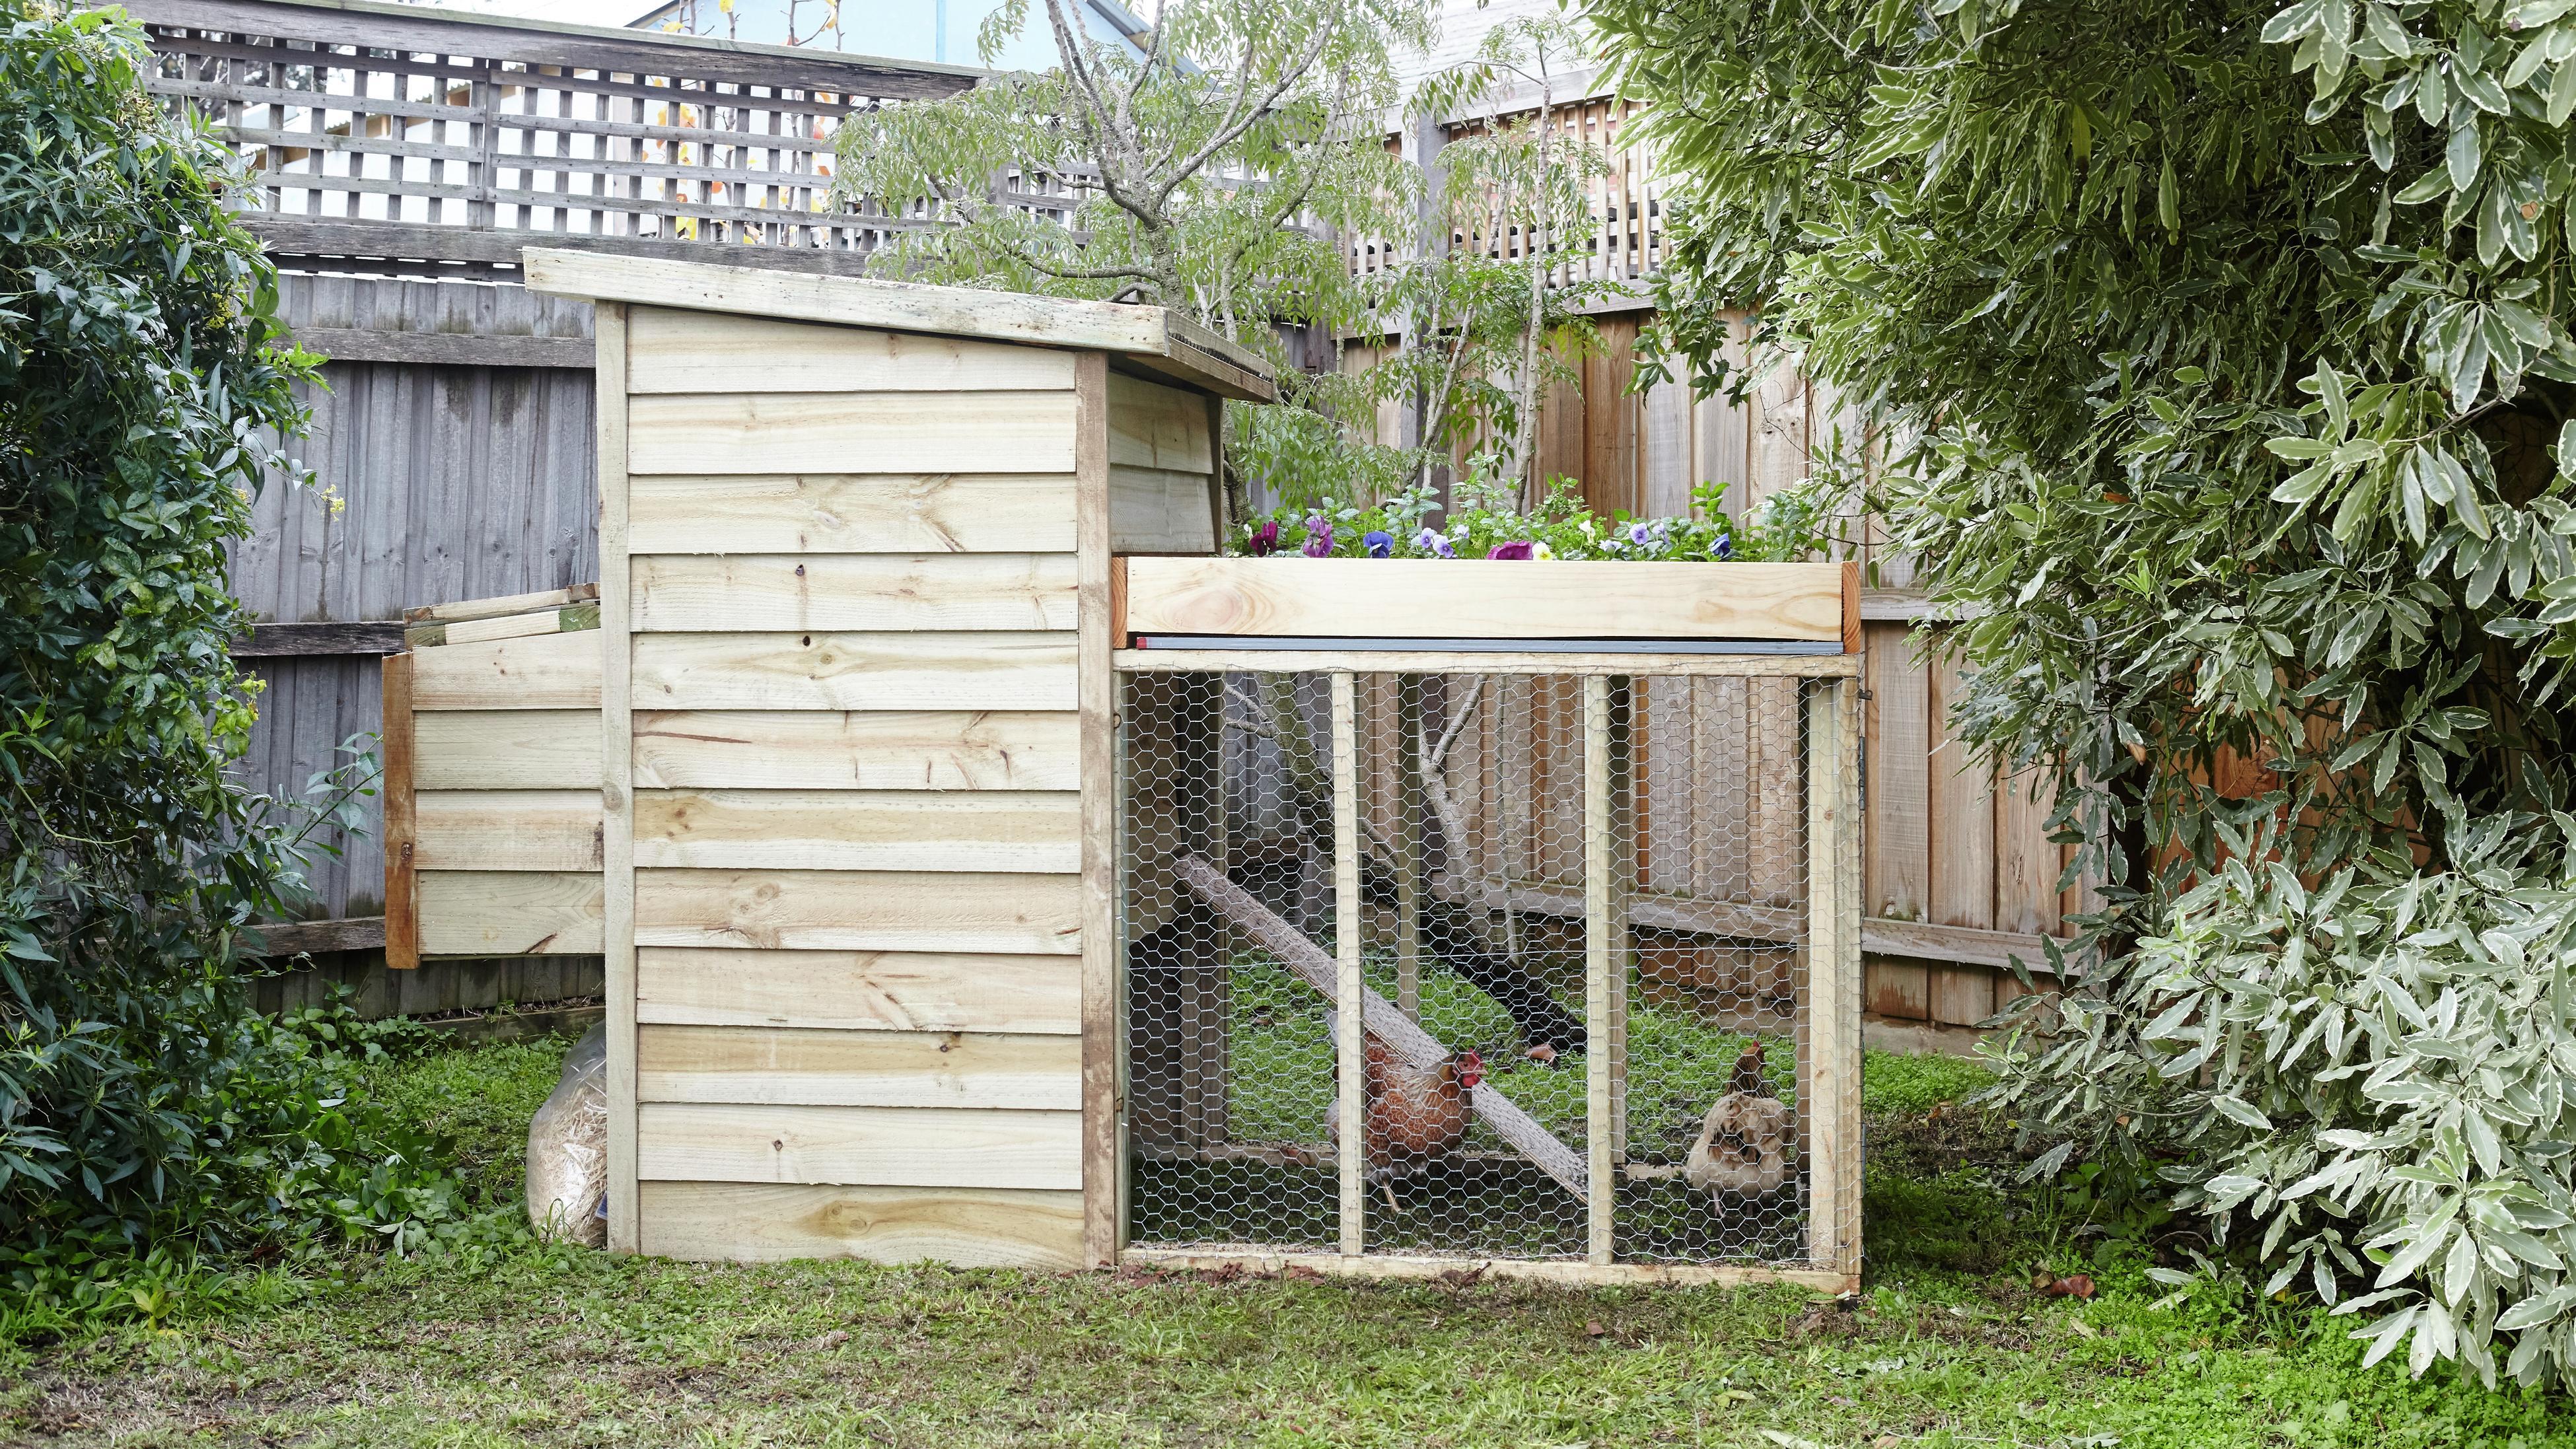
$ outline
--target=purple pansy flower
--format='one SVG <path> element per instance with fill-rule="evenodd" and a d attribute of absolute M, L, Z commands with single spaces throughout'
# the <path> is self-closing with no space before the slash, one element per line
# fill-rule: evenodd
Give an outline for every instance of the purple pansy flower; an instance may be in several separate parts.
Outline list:
<path fill-rule="evenodd" d="M 1368 556 L 1372 558 L 1385 558 L 1390 557 L 1394 541 L 1392 535 L 1382 530 L 1373 530 L 1363 535 L 1362 542 Z"/>
<path fill-rule="evenodd" d="M 1648 546 L 1653 540 L 1652 531 L 1645 522 L 1631 524 L 1629 531 L 1629 539 L 1632 544 L 1641 547 Z"/>
<path fill-rule="evenodd" d="M 1332 526 L 1318 517 L 1310 517 L 1307 523 L 1307 539 L 1301 551 L 1308 557 L 1320 558 L 1329 556 L 1332 550 L 1334 534 Z"/>
<path fill-rule="evenodd" d="M 1423 527 L 1412 541 L 1416 547 L 1439 558 L 1452 558 L 1456 556 L 1454 547 L 1447 537 L 1428 527 Z"/>
<path fill-rule="evenodd" d="M 1526 540 L 1518 540 L 1495 545 L 1491 548 L 1487 556 L 1488 560 L 1527 561 L 1534 557 L 1534 542 Z"/>
<path fill-rule="evenodd" d="M 1280 526 L 1275 519 L 1266 522 L 1252 534 L 1248 542 L 1248 550 L 1252 556 L 1267 556 L 1275 552 L 1279 544 Z"/>
<path fill-rule="evenodd" d="M 1722 535 L 1718 539 L 1713 552 L 1718 560 L 1725 560 L 1731 557 L 1732 550 L 1731 535 Z"/>

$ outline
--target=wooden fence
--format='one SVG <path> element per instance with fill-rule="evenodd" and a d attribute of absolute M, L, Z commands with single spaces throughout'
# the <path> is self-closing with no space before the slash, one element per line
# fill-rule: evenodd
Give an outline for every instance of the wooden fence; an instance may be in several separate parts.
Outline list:
<path fill-rule="evenodd" d="M 304 345 L 329 356 L 319 384 L 301 389 L 314 424 L 295 451 L 316 475 L 313 489 L 273 482 L 254 499 L 254 533 L 232 550 L 232 586 L 261 622 L 234 650 L 265 688 L 243 776 L 253 786 L 290 795 L 335 762 L 342 742 L 380 729 L 379 657 L 401 647 L 403 609 L 418 604 L 561 588 L 597 578 L 590 308 L 509 286 L 289 274 L 281 278 L 281 307 Z M 355 955 L 333 954 L 320 972 L 270 984 L 269 1006 L 308 1005 L 327 979 L 357 987 L 362 1010 L 409 1013 L 591 995 L 599 989 L 598 958 L 462 965 L 386 982 Z M 344 853 L 313 871 L 314 914 L 338 925 L 281 932 L 277 947 L 360 954 L 380 946 L 384 872 L 379 814 L 370 800 L 362 831 L 329 836 Z"/>
<path fill-rule="evenodd" d="M 763 266 L 849 272 L 903 219 L 829 208 L 830 126 L 850 110 L 955 92 L 975 73 L 765 47 L 331 0 L 131 0 L 164 56 L 155 90 L 227 130 L 257 173 L 261 210 L 249 218 L 288 271 L 284 307 L 304 344 L 328 357 L 304 454 L 324 485 L 319 493 L 271 487 L 256 501 L 257 534 L 235 552 L 234 584 L 262 622 L 237 648 L 267 687 L 246 779 L 298 792 L 347 739 L 378 727 L 377 656 L 396 646 L 404 606 L 569 587 L 597 577 L 589 309 L 507 287 L 524 240 L 650 255 L 707 256 L 713 243 L 756 243 Z M 1913 658 L 1904 561 L 1875 558 L 1884 593 L 1870 599 L 1867 899 L 1870 1007 L 1888 1018 L 1964 1025 L 1992 1009 L 2000 966 L 2081 904 L 2053 891 L 2059 853 L 2020 794 L 1960 770 L 1938 722 L 1957 677 Z M 1691 401 L 1678 386 L 1626 394 L 1642 313 L 1632 299 L 1597 317 L 1605 347 L 1549 398 L 1538 446 L 1544 472 L 1578 478 L 1596 509 L 1679 514 L 1698 479 L 1727 480 L 1733 512 L 1802 477 L 1831 446 L 1840 411 L 1831 395 L 1789 370 L 1764 378 L 1745 405 Z M 1624 146 L 1627 104 L 1596 96 L 1556 112 L 1564 138 L 1607 157 L 1589 230 L 1564 244 L 1557 280 L 1636 281 L 1662 262 L 1661 196 L 1652 160 Z M 361 949 L 381 900 L 381 857 L 373 826 L 316 873 L 318 922 L 280 940 L 321 950 Z M 397 1009 L 435 1009 L 592 988 L 579 960 L 547 981 L 478 967 L 436 987 L 367 988 Z M 291 1005 L 312 983 L 272 993 Z"/>
<path fill-rule="evenodd" d="M 308 345 L 329 354 L 312 436 L 300 447 L 326 492 L 270 488 L 256 502 L 257 534 L 235 553 L 235 585 L 265 623 L 241 648 L 268 686 L 248 773 L 266 787 L 298 790 L 348 736 L 378 728 L 375 655 L 396 646 L 404 606 L 568 587 L 596 577 L 588 308 L 500 285 L 292 275 L 284 280 L 286 313 Z M 2047 840 L 2036 805 L 1961 765 L 1936 722 L 1958 682 L 1954 667 L 1915 658 L 1911 594 L 1885 589 L 1868 596 L 1867 988 L 1871 1010 L 1891 1020 L 1963 1025 L 1985 1017 L 2011 985 L 1999 970 L 2012 955 L 2038 960 L 2037 938 L 2079 905 L 2054 891 L 2063 848 Z M 1541 427 L 1548 468 L 1582 477 L 1595 507 L 1657 514 L 1685 509 L 1694 477 L 1729 480 L 1739 509 L 1805 474 L 1837 425 L 1832 398 L 1791 373 L 1766 379 L 1744 406 L 1690 400 L 1667 388 L 1637 399 L 1623 393 L 1629 362 L 1619 346 L 1644 319 L 1634 314 L 1603 319 L 1613 348 L 1586 364 L 1586 386 L 1561 392 Z M 381 859 L 372 829 L 319 874 L 323 916 L 368 917 L 380 909 Z M 1666 834 L 1668 862 L 1682 859 L 1681 836 Z M 495 976 L 492 991 L 528 989 Z M 468 988 L 453 1005 L 482 1004 Z"/>
<path fill-rule="evenodd" d="M 201 115 L 234 143 L 254 171 L 253 224 L 281 254 L 373 259 L 378 270 L 459 265 L 515 267 L 519 233 L 543 233 L 550 245 L 617 242 L 627 251 L 713 242 L 766 244 L 764 264 L 853 271 L 893 232 L 938 223 L 832 198 L 834 131 L 849 112 L 969 89 L 981 72 L 770 46 L 487 16 L 464 19 L 414 6 L 347 0 L 127 0 L 125 8 L 149 29 L 162 63 L 148 84 L 175 109 Z"/>
<path fill-rule="evenodd" d="M 1550 285 L 1608 282 L 1631 294 L 1642 294 L 1644 282 L 1663 265 L 1665 244 L 1662 178 L 1653 153 L 1627 143 L 1624 129 L 1641 107 L 1616 96 L 1594 95 L 1557 103 L 1550 108 L 1551 145 L 1568 153 L 1589 152 L 1598 162 L 1583 184 L 1589 203 L 1587 224 L 1549 236 L 1547 270 Z M 1448 116 L 1426 123 L 1415 160 L 1436 166 L 1438 152 L 1447 142 L 1504 122 L 1529 122 L 1539 112 L 1533 96 L 1521 95 L 1478 113 Z M 1509 224 L 1495 234 L 1454 232 L 1448 243 L 1495 260 L 1520 262 L 1539 244 L 1534 229 Z M 1404 257 L 1382 237 L 1355 235 L 1342 240 L 1346 261 L 1354 275 L 1367 275 L 1394 268 Z M 1390 149 L 1404 149 L 1400 139 Z"/>
<path fill-rule="evenodd" d="M 304 396 L 315 422 L 299 448 L 320 488 L 268 487 L 255 502 L 255 534 L 233 551 L 232 582 L 260 623 L 234 650 L 265 690 L 243 779 L 291 795 L 380 723 L 379 656 L 398 647 L 405 606 L 560 588 L 597 578 L 591 309 L 511 287 L 524 241 L 645 255 L 707 257 L 714 244 L 759 244 L 764 267 L 854 273 L 893 231 L 928 223 L 832 199 L 833 129 L 850 111 L 959 92 L 979 71 L 348 0 L 126 0 L 161 57 L 149 86 L 175 110 L 201 118 L 231 140 L 252 174 L 247 222 L 284 269 L 282 306 L 302 345 L 331 359 Z M 271 930 L 274 952 L 314 951 L 318 968 L 263 985 L 271 1010 L 310 1004 L 333 982 L 354 986 L 362 1012 L 408 1014 L 591 995 L 601 988 L 597 957 L 443 963 L 418 973 L 382 971 L 382 831 L 370 801 L 365 826 L 312 871 L 314 921 Z"/>

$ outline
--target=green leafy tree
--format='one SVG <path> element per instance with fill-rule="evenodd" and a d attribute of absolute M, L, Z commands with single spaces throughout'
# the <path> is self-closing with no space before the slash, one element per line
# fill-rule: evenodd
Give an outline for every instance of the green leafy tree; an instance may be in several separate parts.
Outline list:
<path fill-rule="evenodd" d="M 73 14 L 0 0 L 0 785 L 9 800 L 0 833 L 0 1263 L 23 1294 L 72 1261 L 130 1250 L 238 1246 L 335 1225 L 367 1238 L 438 1210 L 439 1185 L 403 1132 L 351 1101 L 342 1056 L 252 1013 L 244 993 L 253 920 L 291 907 L 312 816 L 229 780 L 253 719 L 253 696 L 227 655 L 244 619 L 225 586 L 225 541 L 247 532 L 251 491 L 286 464 L 271 440 L 303 425 L 290 385 L 308 374 L 274 311 L 274 273 L 220 201 L 230 162 L 217 140 L 167 121 L 140 83 L 152 56 L 138 28 L 116 11 Z"/>
<path fill-rule="evenodd" d="M 2268 1288 L 2302 1284 L 2345 1311 L 2374 1309 L 2370 1351 L 2537 1380 L 2576 1365 L 2576 1122 L 2564 1084 L 2576 1063 L 2564 903 L 2576 879 L 2576 794 L 2563 718 L 2576 638 L 2576 450 L 2570 442 L 2576 4 L 2568 0 L 1815 0 L 1592 0 L 1666 167 L 1687 172 L 1663 341 L 1703 386 L 1722 381 L 1720 302 L 1758 300 L 1763 342 L 1839 385 L 1895 439 L 1880 505 L 1937 597 L 1969 619 L 1954 637 L 1977 672 L 1953 723 L 1999 762 L 2052 773 L 2060 833 L 2107 884 L 2108 909 L 2086 920 L 2058 1033 L 2023 1052 L 2008 1090 L 2025 1121 L 2076 1138 L 2065 1148 L 2164 1166 L 2176 1194 L 2269 1268 Z"/>
<path fill-rule="evenodd" d="M 1429 9 L 1419 0 L 1175 0 L 1161 8 L 1141 58 L 1090 39 L 1067 0 L 1041 0 L 1061 64 L 1043 73 L 1005 75 L 949 100 L 867 111 L 845 122 L 839 139 L 841 195 L 921 222 L 883 255 L 887 272 L 923 280 L 1170 305 L 1269 358 L 1283 378 L 1282 405 L 1228 409 L 1235 517 L 1245 516 L 1243 479 L 1258 476 L 1272 496 L 1298 502 L 1380 499 L 1433 484 L 1457 449 L 1505 439 L 1526 463 L 1541 395 L 1595 337 L 1579 310 L 1585 291 L 1538 286 L 1547 252 L 1504 239 L 1568 232 L 1583 213 L 1586 155 L 1548 146 L 1546 128 L 1495 120 L 1452 147 L 1433 178 L 1385 147 L 1390 118 L 1418 105 L 1473 106 L 1506 77 L 1562 64 L 1570 42 L 1561 23 L 1507 30 L 1418 99 L 1401 93 L 1395 57 L 1430 41 Z M 1382 403 L 1414 410 L 1417 447 L 1382 446 L 1372 435 Z M 1025 0 L 999 8 L 985 26 L 986 55 L 1038 16 Z M 1345 366 L 1344 338 L 1393 339 L 1367 367 Z M 1379 260 L 1354 272 L 1353 249 Z"/>

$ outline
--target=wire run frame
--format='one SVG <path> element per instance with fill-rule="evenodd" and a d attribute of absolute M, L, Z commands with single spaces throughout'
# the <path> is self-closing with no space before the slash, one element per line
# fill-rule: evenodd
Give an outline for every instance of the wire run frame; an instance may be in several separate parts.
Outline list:
<path fill-rule="evenodd" d="M 1122 910 L 1113 1000 L 1121 1004 L 1115 1162 L 1090 1164 L 1117 1185 L 1119 1262 L 1189 1268 L 1302 1269 L 1341 1275 L 1415 1279 L 1455 1272 L 1567 1284 L 1727 1285 L 1782 1281 L 1838 1293 L 1856 1290 L 1861 1263 L 1860 658 L 1857 654 L 1715 654 L 1674 650 L 1399 650 L 1373 640 L 1360 647 L 1115 649 L 1122 702 L 1157 676 L 1322 675 L 1328 693 L 1330 854 L 1329 954 L 1241 891 L 1225 928 L 1290 963 L 1318 993 L 1330 985 L 1331 1090 L 1339 1103 L 1370 1101 L 1371 1037 L 1395 1056 L 1444 1050 L 1412 1021 L 1422 994 L 1417 966 L 1407 964 L 1400 1008 L 1369 988 L 1365 955 L 1360 681 L 1377 676 L 1516 676 L 1580 688 L 1581 1020 L 1610 1027 L 1582 1057 L 1578 1153 L 1531 1121 L 1524 1139 L 1479 1089 L 1476 1110 L 1487 1126 L 1581 1200 L 1561 1244 L 1534 1250 L 1464 1241 L 1416 1251 L 1375 1239 L 1368 1133 L 1342 1130 L 1330 1145 L 1329 1240 L 1293 1244 L 1138 1231 L 1139 1117 L 1161 1087 L 1135 1079 L 1139 1024 L 1129 1019 L 1131 926 Z M 1620 1188 L 1642 1171 L 1625 1160 L 1632 910 L 1618 896 L 1635 863 L 1619 859 L 1627 744 L 1611 704 L 1641 678 L 1762 681 L 1794 705 L 1803 792 L 1803 969 L 1795 978 L 1795 1016 L 1803 1039 L 1792 1089 L 1805 1230 L 1763 1251 L 1728 1251 L 1725 1261 L 1685 1261 L 1623 1249 Z M 1121 725 L 1114 859 L 1138 860 L 1128 730 Z M 1223 867 L 1182 861 L 1206 899 L 1231 889 Z M 1178 767 L 1225 770 L 1222 750 Z"/>

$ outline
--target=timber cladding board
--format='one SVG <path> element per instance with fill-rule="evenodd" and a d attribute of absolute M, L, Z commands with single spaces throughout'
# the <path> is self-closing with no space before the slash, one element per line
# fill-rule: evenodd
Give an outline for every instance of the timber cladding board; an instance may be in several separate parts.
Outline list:
<path fill-rule="evenodd" d="M 416 790 L 414 868 L 421 870 L 549 871 L 597 871 L 602 869 L 602 797 L 596 787 L 589 790 Z"/>
<path fill-rule="evenodd" d="M 961 1266 L 1068 1269 L 1081 1266 L 1082 1195 L 1074 1191 L 956 1188 L 942 1189 L 658 1181 L 642 1183 L 642 1253 L 684 1260 L 769 1261 L 846 1258 L 896 1264 L 932 1260 Z"/>
<path fill-rule="evenodd" d="M 419 714 L 414 723 L 414 787 L 421 792 L 459 790 L 529 791 L 590 790 L 592 814 L 597 815 L 597 791 L 601 783 L 601 733 L 597 710 L 454 710 Z"/>
<path fill-rule="evenodd" d="M 629 481 L 629 547 L 638 554 L 1071 552 L 1075 543 L 1075 495 L 1071 474 L 933 473 L 900 474 L 824 473 L 745 476 L 654 476 Z"/>
<path fill-rule="evenodd" d="M 1113 372 L 1106 375 L 1108 462 L 1113 468 L 1122 466 L 1206 475 L 1216 466 L 1206 404 L 1198 394 Z M 1072 386 L 1070 375 L 1062 386 Z"/>
<path fill-rule="evenodd" d="M 493 598 L 473 599 L 404 608 L 403 617 L 405 623 L 485 621 L 597 602 L 598 590 L 595 582 L 573 586 Z"/>
<path fill-rule="evenodd" d="M 1112 465 L 1108 470 L 1112 547 L 1121 552 L 1210 554 L 1217 549 L 1217 529 L 1209 474 Z"/>
<path fill-rule="evenodd" d="M 1046 473 L 1072 470 L 1074 393 L 1040 392 L 645 394 L 628 400 L 627 461 L 631 474 L 772 474 L 847 470 L 855 462 L 879 472 Z"/>
<path fill-rule="evenodd" d="M 938 1107 L 1075 1111 L 1081 1106 L 1080 1043 L 1076 1037 L 968 1032 L 858 1032 L 823 1029 L 647 1024 L 637 1031 L 639 1101 L 885 1107 Z"/>
<path fill-rule="evenodd" d="M 406 646 L 417 648 L 479 642 L 534 635 L 576 632 L 601 627 L 598 605 L 592 602 L 489 618 L 453 622 L 427 621 L 405 625 L 402 638 Z"/>
<path fill-rule="evenodd" d="M 1076 620 L 1075 561 L 1071 553 L 788 554 L 636 556 L 632 561 L 632 627 L 639 632 L 786 630 L 1072 630 Z"/>
<path fill-rule="evenodd" d="M 1070 955 L 1080 951 L 1080 876 L 1061 875 L 896 871 L 637 869 L 635 931 L 638 945 Z"/>
<path fill-rule="evenodd" d="M 630 394 L 705 393 L 715 378 L 728 390 L 747 392 L 945 392 L 1067 390 L 1074 384 L 1072 353 L 956 337 L 639 306 L 629 314 Z"/>
<path fill-rule="evenodd" d="M 1068 711 L 782 711 L 637 711 L 633 718 L 634 784 L 637 789 L 726 788 L 796 790 L 1072 790 L 1078 788 L 1078 720 Z"/>
<path fill-rule="evenodd" d="M 635 860 L 639 866 L 682 867 L 1069 873 L 1080 870 L 1077 792 L 836 790 L 637 790 L 634 805 Z"/>
<path fill-rule="evenodd" d="M 413 651 L 412 705 L 415 710 L 598 710 L 604 666 L 602 630 L 581 630 Z"/>
<path fill-rule="evenodd" d="M 633 1253 L 640 1246 L 640 1200 L 636 1142 L 634 864 L 632 844 L 632 647 L 630 570 L 632 551 L 627 539 L 628 373 L 627 320 L 630 307 L 605 302 L 595 309 L 600 348 L 597 450 L 604 679 L 601 690 L 603 911 L 607 1123 L 605 1161 L 607 1244 L 614 1252 Z"/>
<path fill-rule="evenodd" d="M 819 632 L 644 634 L 634 636 L 633 704 L 637 709 L 789 710 L 1071 710 L 1076 702 L 1075 636 L 1069 632 Z"/>
<path fill-rule="evenodd" d="M 416 875 L 421 954 L 438 956 L 595 955 L 603 951 L 604 881 L 597 873 L 474 871 L 421 871 Z"/>
<path fill-rule="evenodd" d="M 1077 1190 L 1081 1185 L 1081 1118 L 1079 1112 L 1009 1109 L 895 1108 L 680 1103 L 643 1103 L 637 1108 L 639 1175 L 649 1180 Z"/>
<path fill-rule="evenodd" d="M 1069 957 L 991 954 L 649 947 L 638 952 L 638 1020 L 658 1024 L 913 1032 L 969 1031 L 1076 1036 L 1081 1022 L 1079 966 Z"/>
<path fill-rule="evenodd" d="M 1835 643 L 1843 638 L 1842 569 L 1834 564 L 1437 561 L 1433 560 L 1179 558 L 1138 556 L 1125 559 L 1127 632 L 1277 636 L 1516 638 L 1740 638 Z"/>

